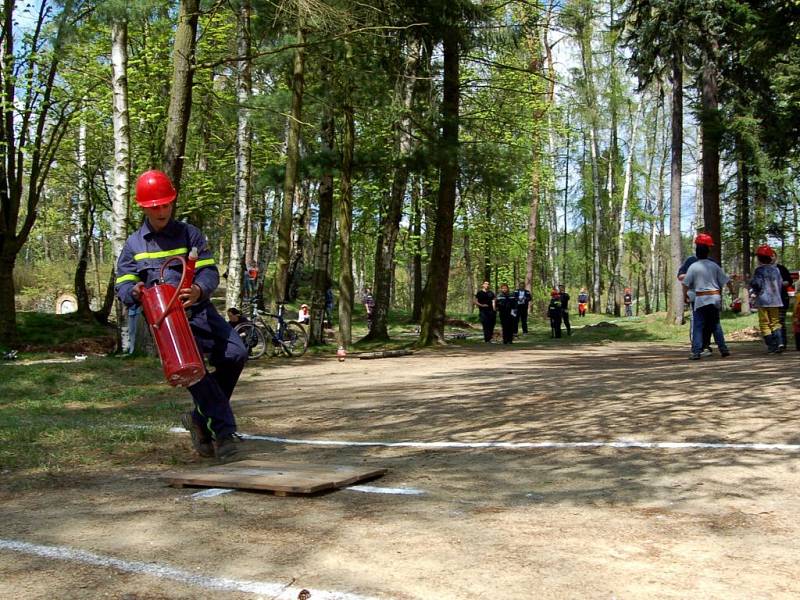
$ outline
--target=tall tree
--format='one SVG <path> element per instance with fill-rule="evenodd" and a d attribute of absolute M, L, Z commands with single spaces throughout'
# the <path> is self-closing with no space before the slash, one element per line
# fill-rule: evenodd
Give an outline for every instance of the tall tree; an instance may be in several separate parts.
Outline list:
<path fill-rule="evenodd" d="M 400 227 L 409 174 L 409 161 L 412 151 L 411 111 L 419 74 L 421 45 L 419 38 L 413 37 L 408 44 L 404 66 L 398 79 L 395 92 L 395 104 L 399 109 L 399 115 L 394 125 L 395 135 L 394 145 L 395 165 L 389 197 L 378 235 L 376 246 L 374 289 L 374 299 L 375 303 L 369 332 L 366 339 L 377 340 L 388 340 L 388 320 L 391 297 L 392 276 L 395 260 L 395 250 Z"/>
<path fill-rule="evenodd" d="M 181 0 L 179 6 L 178 22 L 174 37 L 172 58 L 173 72 L 171 83 L 163 157 L 164 171 L 170 177 L 176 190 L 180 191 L 189 121 L 191 112 L 196 40 L 199 12 L 199 0 Z"/>
<path fill-rule="evenodd" d="M 251 34 L 250 29 L 251 9 L 250 0 L 241 0 L 238 13 L 237 26 L 237 48 L 240 59 L 237 66 L 237 102 L 236 173 L 236 187 L 232 214 L 231 237 L 226 294 L 226 305 L 230 307 L 240 305 L 245 257 L 245 242 L 251 202 L 251 157 L 252 127 L 250 113 L 250 107 L 252 91 L 251 50 Z"/>
<path fill-rule="evenodd" d="M 457 28 L 451 26 L 443 32 L 443 85 L 441 112 L 442 129 L 439 153 L 439 190 L 437 200 L 435 231 L 427 282 L 424 291 L 419 342 L 425 346 L 436 342 L 445 343 L 444 326 L 451 257 L 457 180 L 458 176 L 459 119 L 460 84 L 459 69 L 461 34 Z"/>
<path fill-rule="evenodd" d="M 294 56 L 291 83 L 292 96 L 286 143 L 286 166 L 283 190 L 283 199 L 278 230 L 278 251 L 276 261 L 276 271 L 274 283 L 274 302 L 283 302 L 287 298 L 289 266 L 291 246 L 291 233 L 300 154 L 300 142 L 305 70 L 305 41 L 307 33 L 305 23 L 304 10 L 301 5 L 298 10 L 297 45 Z"/>
<path fill-rule="evenodd" d="M 30 34 L 17 41 L 16 1 L 4 0 L 0 36 L 0 184 L 0 340 L 10 342 L 16 339 L 16 311 L 13 273 L 18 254 L 27 240 L 36 221 L 37 210 L 54 156 L 65 133 L 74 109 L 73 102 L 57 94 L 57 76 L 67 35 L 74 20 L 74 2 L 67 0 L 50 22 L 54 7 L 46 0 L 41 2 Z"/>

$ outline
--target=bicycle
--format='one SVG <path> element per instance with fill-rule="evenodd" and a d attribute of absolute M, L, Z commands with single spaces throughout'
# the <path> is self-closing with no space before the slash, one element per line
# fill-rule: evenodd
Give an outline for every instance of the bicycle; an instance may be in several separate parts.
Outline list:
<path fill-rule="evenodd" d="M 284 303 L 278 303 L 278 313 L 272 313 L 258 310 L 256 298 L 244 301 L 250 304 L 249 321 L 237 324 L 234 329 L 240 337 L 248 350 L 248 359 L 258 359 L 268 352 L 272 356 L 282 351 L 287 357 L 300 356 L 306 352 L 308 344 L 308 336 L 303 325 L 296 321 L 285 321 L 284 316 Z M 275 329 L 261 317 L 266 316 L 278 321 Z"/>

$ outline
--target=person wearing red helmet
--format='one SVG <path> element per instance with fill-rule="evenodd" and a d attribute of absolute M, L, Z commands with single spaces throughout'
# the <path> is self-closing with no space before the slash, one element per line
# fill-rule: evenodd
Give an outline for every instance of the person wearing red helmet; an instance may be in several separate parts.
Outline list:
<path fill-rule="evenodd" d="M 782 352 L 783 348 L 781 344 L 781 326 L 779 314 L 783 304 L 781 293 L 783 285 L 780 272 L 773 262 L 775 254 L 769 245 L 765 244 L 756 248 L 756 258 L 759 264 L 752 276 L 750 283 L 750 296 L 758 310 L 759 327 L 769 353 L 777 353 Z"/>
<path fill-rule="evenodd" d="M 722 303 L 722 288 L 730 285 L 730 280 L 719 265 L 709 259 L 710 249 L 714 242 L 708 234 L 699 234 L 695 239 L 696 244 L 695 251 L 696 260 L 689 266 L 683 279 L 679 276 L 683 286 L 684 294 L 692 304 L 692 352 L 689 358 L 693 360 L 700 360 L 705 348 L 709 348 L 708 352 L 710 356 L 710 340 L 713 333 L 722 357 L 727 357 L 730 353 L 725 342 L 720 320 L 720 314 Z"/>
<path fill-rule="evenodd" d="M 163 262 L 176 256 L 187 256 L 192 248 L 199 250 L 192 286 L 181 289 L 178 296 L 187 312 L 193 335 L 201 352 L 209 355 L 209 363 L 216 368 L 213 373 L 207 372 L 200 381 L 188 387 L 194 401 L 194 410 L 181 415 L 182 423 L 190 433 L 194 448 L 201 456 L 228 459 L 238 452 L 239 438 L 236 434 L 236 424 L 230 403 L 231 396 L 247 358 L 247 351 L 239 337 L 211 303 L 210 296 L 219 284 L 219 274 L 205 236 L 195 226 L 173 219 L 174 203 L 177 193 L 169 177 L 161 171 L 153 170 L 141 174 L 136 183 L 136 200 L 146 217 L 142 226 L 127 239 L 116 266 L 116 294 L 129 307 L 139 305 L 143 288 L 149 288 L 157 282 Z M 178 285 L 182 275 L 180 266 L 165 269 L 164 276 L 167 284 Z"/>
<path fill-rule="evenodd" d="M 561 295 L 558 289 L 553 289 L 551 292 L 551 299 L 548 308 L 548 316 L 550 320 L 551 328 L 551 338 L 561 338 L 561 325 L 563 314 L 563 309 L 561 299 Z"/>
<path fill-rule="evenodd" d="M 684 287 L 684 300 L 691 311 L 691 316 L 689 324 L 689 340 L 693 343 L 698 336 L 702 337 L 701 356 L 710 356 L 714 353 L 711 349 L 711 336 L 713 335 L 720 353 L 723 357 L 731 355 L 725 340 L 725 336 L 722 330 L 722 323 L 717 319 L 716 324 L 713 330 L 703 335 L 702 316 L 699 321 L 695 312 L 695 291 Z M 699 248 L 700 253 L 708 256 L 710 247 L 714 245 L 714 239 L 706 233 L 700 233 L 694 238 L 695 248 L 695 254 L 686 259 L 678 270 L 678 281 L 683 282 L 690 267 L 700 259 L 697 253 Z M 727 290 L 733 293 L 729 280 Z M 722 306 L 722 299 L 720 294 L 720 309 Z"/>

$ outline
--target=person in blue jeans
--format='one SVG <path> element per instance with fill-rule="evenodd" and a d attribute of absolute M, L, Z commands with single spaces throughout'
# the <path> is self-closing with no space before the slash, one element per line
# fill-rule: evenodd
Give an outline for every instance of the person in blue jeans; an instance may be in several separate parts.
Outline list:
<path fill-rule="evenodd" d="M 714 353 L 711 347 L 711 340 L 712 334 L 717 344 L 718 348 L 722 353 L 722 348 L 725 347 L 724 336 L 722 329 L 721 322 L 718 321 L 713 331 L 709 332 L 703 339 L 701 354 L 703 356 L 710 356 Z M 686 259 L 679 269 L 677 278 L 682 283 L 690 266 L 699 260 L 695 254 Z M 689 307 L 692 312 L 692 321 L 690 335 L 690 342 L 694 337 L 694 306 L 695 294 L 690 289 L 683 300 Z M 696 236 L 694 241 L 696 245 L 713 246 L 713 239 L 709 234 L 701 233 Z M 733 293 L 729 283 L 729 291 Z"/>
<path fill-rule="evenodd" d="M 730 353 L 725 342 L 720 322 L 720 315 L 722 300 L 722 290 L 731 281 L 719 265 L 709 259 L 710 247 L 714 242 L 708 234 L 701 234 L 696 239 L 696 245 L 695 254 L 698 260 L 690 266 L 682 283 L 685 296 L 694 295 L 692 350 L 689 360 L 697 360 L 701 358 L 704 344 L 704 340 L 709 340 L 713 332 L 722 357 L 727 357 Z"/>

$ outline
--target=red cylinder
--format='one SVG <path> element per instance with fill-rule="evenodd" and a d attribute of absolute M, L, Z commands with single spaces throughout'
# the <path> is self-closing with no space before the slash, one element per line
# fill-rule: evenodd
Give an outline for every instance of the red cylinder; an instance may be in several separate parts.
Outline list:
<path fill-rule="evenodd" d="M 175 302 L 157 326 L 152 325 L 158 322 L 176 291 L 175 287 L 165 282 L 143 290 L 141 303 L 161 360 L 165 376 L 169 385 L 186 387 L 198 382 L 205 374 L 205 366 L 190 327 L 187 317 L 179 301 Z"/>

